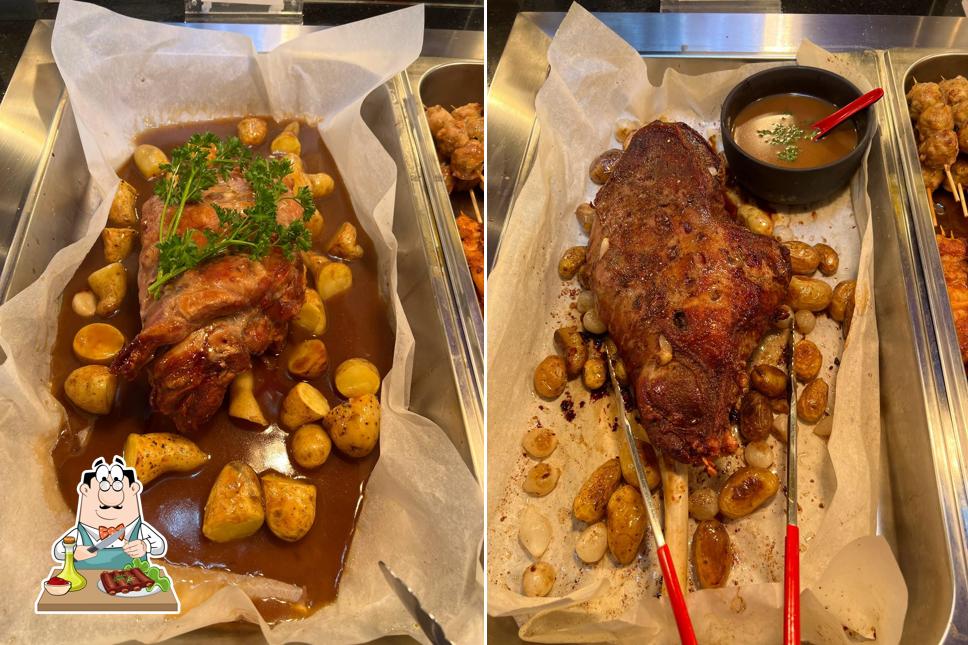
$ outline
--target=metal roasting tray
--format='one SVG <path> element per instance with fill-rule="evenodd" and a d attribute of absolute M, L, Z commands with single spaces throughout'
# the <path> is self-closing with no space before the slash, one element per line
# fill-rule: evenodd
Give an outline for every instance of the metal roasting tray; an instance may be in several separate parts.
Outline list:
<path fill-rule="evenodd" d="M 426 191 L 415 132 L 403 103 L 409 95 L 409 72 L 403 72 L 372 92 L 361 105 L 362 117 L 397 164 L 394 228 L 398 244 L 399 293 L 416 341 L 409 409 L 438 423 L 480 482 L 484 471 L 484 434 L 481 377 L 465 338 L 463 312 L 456 306 L 444 247 Z M 75 218 L 87 190 L 89 178 L 72 109 L 50 51 L 52 22 L 38 20 L 0 106 L 0 159 L 6 175 L 0 186 L 0 301 L 7 301 L 39 277 L 55 253 L 76 239 Z M 422 56 L 413 64 L 419 69 L 457 60 L 483 59 L 483 33 L 427 29 Z M 258 51 L 269 50 L 282 42 L 321 28 L 283 25 L 224 25 L 207 23 L 196 28 L 235 31 L 251 37 Z M 257 630 L 242 624 L 236 625 L 253 642 L 263 641 Z M 226 634 L 206 629 L 206 638 L 220 638 Z M 240 633 L 235 629 L 227 639 L 237 643 Z M 394 636 L 385 642 L 414 642 Z"/>
<path fill-rule="evenodd" d="M 876 108 L 879 130 L 869 155 L 868 192 L 871 198 L 874 235 L 874 287 L 879 337 L 883 466 L 877 530 L 890 542 L 909 588 L 909 602 L 902 642 L 911 644 L 963 642 L 968 631 L 968 572 L 965 561 L 966 472 L 963 468 L 964 417 L 954 417 L 949 402 L 945 367 L 937 349 L 938 335 L 929 302 L 929 291 L 938 289 L 922 268 L 920 240 L 908 215 L 908 198 L 891 107 L 886 102 Z M 833 50 L 845 51 L 873 82 L 890 85 L 884 52 L 875 49 L 903 43 L 949 46 L 955 41 L 968 45 L 968 31 L 961 21 L 939 19 L 897 20 L 891 29 L 877 17 L 838 17 L 840 23 L 832 24 L 828 16 L 684 15 L 600 14 L 604 20 L 644 56 L 651 82 L 657 85 L 668 67 L 690 75 L 731 68 L 746 62 L 793 59 L 802 37 Z M 533 100 L 547 73 L 547 48 L 564 14 L 523 13 L 518 16 L 490 86 L 488 98 L 488 193 L 489 259 L 500 254 L 499 238 L 531 164 L 539 134 Z M 516 624 L 510 619 L 488 619 L 493 642 L 518 642 Z M 896 32 L 897 28 L 911 29 L 908 35 Z"/>

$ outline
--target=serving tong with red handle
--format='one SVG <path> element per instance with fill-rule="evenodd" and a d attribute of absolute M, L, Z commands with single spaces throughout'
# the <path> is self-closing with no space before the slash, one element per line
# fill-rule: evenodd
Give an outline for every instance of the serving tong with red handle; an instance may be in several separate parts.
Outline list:
<path fill-rule="evenodd" d="M 800 603 L 799 540 L 797 490 L 797 429 L 796 406 L 796 384 L 794 368 L 794 354 L 793 350 L 795 333 L 791 328 L 787 351 L 788 357 L 789 389 L 789 405 L 787 447 L 787 521 L 785 541 L 784 588 L 784 645 L 800 645 Z"/>

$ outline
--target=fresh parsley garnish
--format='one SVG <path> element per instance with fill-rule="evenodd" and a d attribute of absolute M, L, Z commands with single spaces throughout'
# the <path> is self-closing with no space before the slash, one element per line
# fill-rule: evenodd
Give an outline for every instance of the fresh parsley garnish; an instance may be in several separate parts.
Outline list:
<path fill-rule="evenodd" d="M 157 275 L 147 290 L 156 298 L 165 284 L 182 274 L 213 258 L 230 253 L 244 253 L 256 260 L 264 258 L 274 248 L 279 248 L 287 259 L 293 259 L 295 252 L 310 249 L 311 236 L 306 223 L 315 211 L 311 191 L 304 185 L 292 196 L 282 180 L 294 171 L 290 159 L 254 157 L 236 136 L 223 140 L 210 132 L 191 136 L 186 144 L 173 150 L 170 163 L 161 166 L 162 178 L 153 190 L 164 202 L 159 224 L 159 257 Z M 221 224 L 218 230 L 187 229 L 179 234 L 178 228 L 186 205 L 200 200 L 204 191 L 229 178 L 233 171 L 239 172 L 249 183 L 253 192 L 253 204 L 241 211 L 212 204 Z M 278 202 L 283 199 L 293 199 L 303 208 L 302 218 L 285 227 L 276 221 Z M 174 209 L 168 222 L 165 217 L 170 208 Z"/>

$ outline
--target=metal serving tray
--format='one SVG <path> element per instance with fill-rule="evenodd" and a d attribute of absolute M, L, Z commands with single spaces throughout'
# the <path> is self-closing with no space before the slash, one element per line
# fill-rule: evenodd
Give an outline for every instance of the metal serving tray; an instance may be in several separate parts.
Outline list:
<path fill-rule="evenodd" d="M 880 339 L 881 410 L 884 461 L 877 529 L 890 542 L 909 588 L 909 604 L 903 636 L 904 643 L 960 642 L 968 631 L 968 577 L 961 515 L 968 509 L 962 494 L 966 476 L 952 447 L 958 445 L 956 428 L 949 423 L 942 368 L 933 349 L 935 339 L 916 244 L 904 207 L 907 197 L 901 176 L 890 111 L 883 105 L 876 110 L 881 133 L 870 151 L 868 191 L 871 197 L 875 244 L 874 271 L 876 311 Z M 789 16 L 743 16 L 602 14 L 601 18 L 643 54 L 653 84 L 670 67 L 689 75 L 735 67 L 747 61 L 791 60 L 802 37 L 837 50 L 849 49 L 837 40 L 848 26 L 853 34 L 870 34 L 873 23 L 861 21 L 835 29 L 819 15 L 791 21 Z M 548 46 L 562 14 L 519 14 L 488 93 L 489 224 L 490 244 L 498 237 L 531 165 L 538 135 L 533 100 L 546 75 Z M 870 51 L 849 54 L 873 82 L 883 78 L 882 54 Z M 513 620 L 490 618 L 489 627 L 497 642 L 517 641 Z M 681 40 L 672 42 L 666 35 L 671 28 Z M 895 34 L 883 39 L 891 45 L 900 38 Z M 716 34 L 739 35 L 728 42 Z M 952 38 L 952 29 L 936 37 Z M 497 244 L 488 253 L 500 254 Z M 968 41 L 968 33 L 954 36 Z"/>

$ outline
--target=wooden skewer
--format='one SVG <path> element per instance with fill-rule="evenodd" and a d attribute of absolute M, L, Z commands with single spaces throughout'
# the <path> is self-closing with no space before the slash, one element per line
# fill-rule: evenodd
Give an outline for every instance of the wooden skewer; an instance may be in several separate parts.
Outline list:
<path fill-rule="evenodd" d="M 939 227 L 932 190 L 926 187 L 927 195 L 930 207 L 930 210 L 934 227 Z"/>
<path fill-rule="evenodd" d="M 957 184 L 963 216 L 968 220 L 968 206 L 966 203 L 964 193 L 964 189 L 963 184 L 959 183 Z"/>
<path fill-rule="evenodd" d="M 940 228 L 941 235 L 942 237 L 946 237 L 947 234 L 941 225 L 938 225 L 939 230 Z"/>
<path fill-rule="evenodd" d="M 478 204 L 476 198 L 475 189 L 471 188 L 469 191 L 472 202 L 475 217 L 478 223 L 482 223 L 482 219 Z"/>
<path fill-rule="evenodd" d="M 950 165 L 945 163 L 944 167 L 944 171 L 947 179 L 949 183 L 948 184 L 956 202 L 960 202 L 961 201 L 958 190 L 950 171 Z"/>

